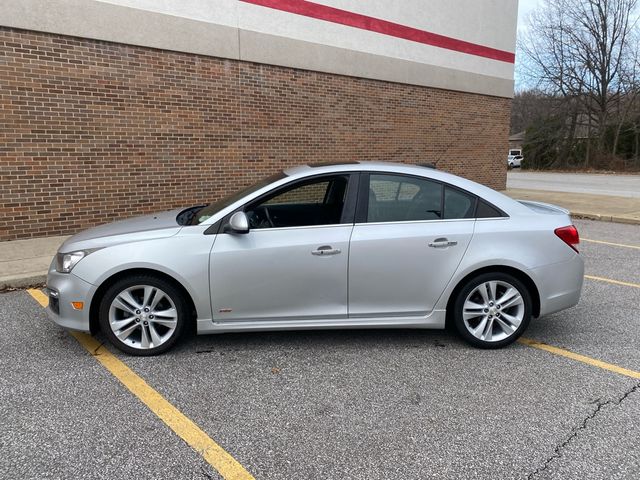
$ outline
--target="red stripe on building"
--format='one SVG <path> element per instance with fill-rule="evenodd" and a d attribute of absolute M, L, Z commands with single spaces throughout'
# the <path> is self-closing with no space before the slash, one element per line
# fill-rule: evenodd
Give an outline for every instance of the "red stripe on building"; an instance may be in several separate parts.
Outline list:
<path fill-rule="evenodd" d="M 514 53 L 485 46 L 426 31 L 392 22 L 304 0 L 239 0 L 244 2 L 321 20 L 366 30 L 407 40 L 450 50 L 509 63 L 515 63 L 515 57 Z"/>

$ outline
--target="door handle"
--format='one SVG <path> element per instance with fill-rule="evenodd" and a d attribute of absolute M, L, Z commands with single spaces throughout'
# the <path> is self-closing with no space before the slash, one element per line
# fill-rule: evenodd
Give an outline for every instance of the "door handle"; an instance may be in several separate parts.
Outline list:
<path fill-rule="evenodd" d="M 450 241 L 446 238 L 438 238 L 431 242 L 427 246 L 434 248 L 446 248 L 450 246 L 455 246 L 459 242 L 455 241 Z"/>
<path fill-rule="evenodd" d="M 324 256 L 340 254 L 342 250 L 338 249 L 335 249 L 328 245 L 323 245 L 325 246 L 321 246 L 316 250 L 312 251 L 311 254 L 317 256 Z"/>

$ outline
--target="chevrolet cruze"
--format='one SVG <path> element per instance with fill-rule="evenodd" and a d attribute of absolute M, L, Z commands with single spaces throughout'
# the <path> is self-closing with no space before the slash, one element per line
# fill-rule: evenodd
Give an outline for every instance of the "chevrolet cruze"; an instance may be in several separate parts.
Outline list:
<path fill-rule="evenodd" d="M 69 238 L 59 249 L 47 277 L 48 315 L 64 328 L 94 333 L 101 331 L 117 349 L 136 355 L 155 355 L 171 348 L 191 323 L 199 334 L 247 331 L 342 328 L 444 328 L 449 321 L 464 340 L 480 348 L 495 348 L 509 345 L 523 333 L 531 319 L 575 306 L 581 294 L 584 265 L 577 249 L 579 238 L 566 210 L 548 204 L 517 201 L 474 182 L 427 167 L 389 163 L 354 162 L 335 165 L 309 165 L 288 169 L 217 202 L 129 219 L 92 228 Z"/>

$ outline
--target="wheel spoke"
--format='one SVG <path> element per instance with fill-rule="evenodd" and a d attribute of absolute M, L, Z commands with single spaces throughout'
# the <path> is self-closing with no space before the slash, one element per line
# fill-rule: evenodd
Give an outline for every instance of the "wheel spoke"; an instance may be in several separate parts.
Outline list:
<path fill-rule="evenodd" d="M 144 289 L 143 307 L 147 307 L 149 306 L 152 299 L 155 295 L 157 290 L 156 288 L 149 286 L 145 286 Z"/>
<path fill-rule="evenodd" d="M 488 305 L 490 301 L 487 289 L 487 285 L 486 284 L 482 284 L 478 286 L 476 290 L 479 292 L 482 297 L 483 301 L 485 305 Z"/>
<path fill-rule="evenodd" d="M 153 298 L 152 297 L 151 302 L 148 306 L 151 311 L 153 311 L 161 300 L 167 296 L 160 290 L 156 289 Z"/>
<path fill-rule="evenodd" d="M 484 311 L 470 311 L 464 310 L 463 315 L 464 320 L 468 320 L 479 317 L 484 315 Z"/>
<path fill-rule="evenodd" d="M 129 308 L 134 310 L 143 308 L 142 307 L 135 299 L 134 299 L 129 290 L 125 290 L 118 295 L 117 298 L 119 300 L 125 305 L 129 305 Z"/>
<path fill-rule="evenodd" d="M 493 302 L 497 301 L 496 300 L 497 281 L 491 281 L 486 283 L 486 284 L 488 291 L 489 300 Z"/>
<path fill-rule="evenodd" d="M 172 308 L 162 311 L 152 312 L 155 317 L 170 318 L 176 318 L 177 314 L 177 312 L 175 308 Z"/>
<path fill-rule="evenodd" d="M 165 326 L 172 329 L 176 327 L 177 323 L 177 320 L 158 318 L 157 317 L 151 320 L 150 319 L 150 323 L 153 323 Z"/>
<path fill-rule="evenodd" d="M 463 314 L 463 319 L 467 320 L 478 317 L 484 315 L 485 306 L 476 303 L 469 300 L 467 300 L 464 305 Z"/>
<path fill-rule="evenodd" d="M 149 322 L 148 327 L 148 328 L 151 338 L 154 347 L 159 346 L 162 342 L 161 338 L 158 334 L 153 324 Z"/>
<path fill-rule="evenodd" d="M 129 317 L 124 319 L 111 322 L 111 326 L 112 330 L 116 331 L 117 330 L 121 330 L 125 327 L 131 324 L 131 322 L 134 322 L 135 318 L 136 317 Z"/>
<path fill-rule="evenodd" d="M 150 346 L 150 339 L 147 326 L 141 325 L 141 347 L 144 348 L 149 348 Z"/>
<path fill-rule="evenodd" d="M 471 333 L 476 337 L 480 339 L 482 338 L 482 334 L 486 326 L 488 321 L 488 317 L 486 315 L 477 326 L 477 327 L 471 330 Z"/>
<path fill-rule="evenodd" d="M 504 320 L 496 316 L 495 320 L 500 327 L 503 331 L 505 334 L 509 335 L 515 331 L 518 328 L 514 326 L 503 321 Z"/>
<path fill-rule="evenodd" d="M 132 315 L 135 315 L 135 307 L 133 307 L 127 303 L 119 296 L 113 301 L 113 306 Z"/>
<path fill-rule="evenodd" d="M 487 322 L 487 325 L 485 330 L 482 335 L 481 339 L 487 341 L 492 341 L 493 335 L 493 318 L 489 318 Z"/>
<path fill-rule="evenodd" d="M 503 319 L 507 321 L 517 329 L 523 320 L 518 316 L 515 316 L 502 312 L 501 316 L 502 318 Z"/>
<path fill-rule="evenodd" d="M 114 333 L 121 341 L 125 341 L 131 334 L 132 332 L 136 330 L 139 325 L 140 324 L 134 323 L 132 325 L 125 329 L 118 331 L 114 331 Z"/>
<path fill-rule="evenodd" d="M 504 304 L 504 303 L 512 298 L 517 295 L 519 295 L 519 292 L 514 288 L 509 288 L 500 298 L 496 300 L 496 303 L 500 305 Z"/>
<path fill-rule="evenodd" d="M 470 300 L 467 300 L 464 305 L 464 309 L 467 310 L 482 310 L 488 306 L 488 305 L 479 304 Z"/>
<path fill-rule="evenodd" d="M 503 310 L 515 306 L 522 304 L 523 302 L 522 296 L 518 293 L 508 301 L 506 303 L 502 304 L 502 308 Z"/>

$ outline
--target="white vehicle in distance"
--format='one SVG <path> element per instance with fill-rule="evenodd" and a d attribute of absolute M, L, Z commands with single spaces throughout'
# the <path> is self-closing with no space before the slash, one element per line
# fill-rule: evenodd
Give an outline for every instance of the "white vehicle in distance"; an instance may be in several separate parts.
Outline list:
<path fill-rule="evenodd" d="M 511 168 L 520 168 L 523 160 L 523 156 L 521 155 L 516 155 L 512 157 L 510 155 L 508 158 L 508 167 Z"/>
<path fill-rule="evenodd" d="M 48 315 L 64 328 L 103 334 L 116 348 L 133 355 L 154 355 L 168 350 L 192 324 L 199 334 L 251 331 L 344 328 L 443 328 L 450 322 L 466 342 L 481 348 L 504 347 L 520 337 L 532 319 L 575 306 L 581 295 L 584 265 L 577 249 L 579 237 L 566 210 L 552 205 L 513 199 L 475 182 L 430 168 L 396 163 L 348 162 L 341 164 L 304 165 L 286 170 L 214 203 L 122 220 L 83 231 L 64 241 L 50 267 L 47 280 Z"/>

